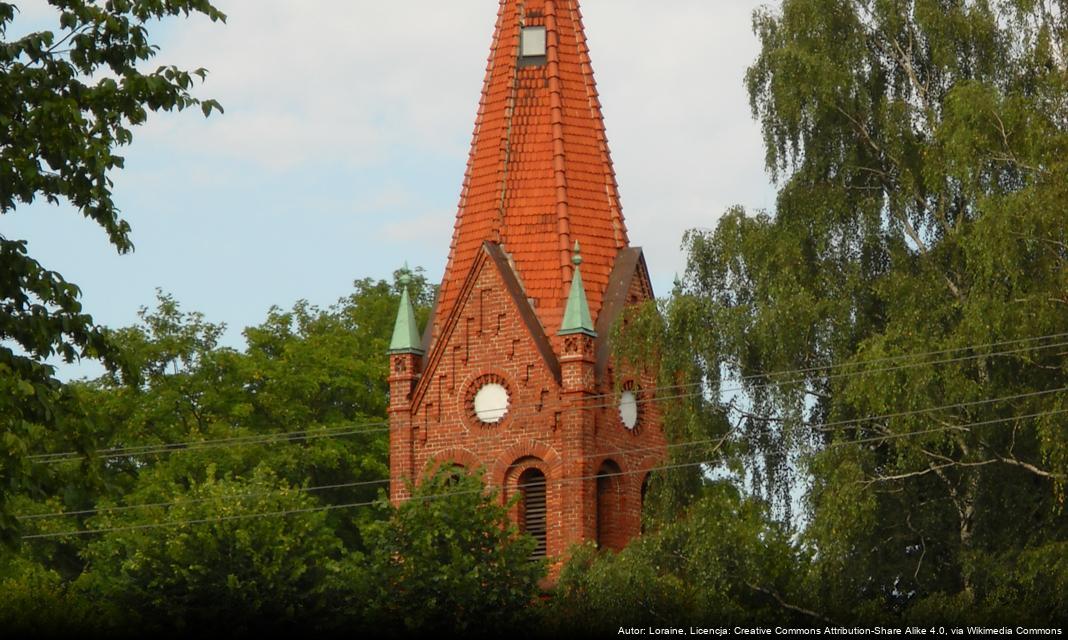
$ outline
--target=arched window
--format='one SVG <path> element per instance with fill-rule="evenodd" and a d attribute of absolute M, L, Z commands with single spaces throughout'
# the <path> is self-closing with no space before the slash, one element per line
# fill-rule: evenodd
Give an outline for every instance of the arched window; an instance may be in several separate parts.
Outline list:
<path fill-rule="evenodd" d="M 445 483 L 450 487 L 454 487 L 460 484 L 463 478 L 467 473 L 466 469 L 462 464 L 456 463 L 450 463 L 442 469 L 447 475 Z"/>
<path fill-rule="evenodd" d="M 651 475 L 651 473 L 646 473 L 641 484 L 640 495 L 640 501 L 641 499 L 639 514 L 641 518 L 641 526 L 640 530 L 643 535 L 646 531 L 646 525 L 645 506 Z"/>
<path fill-rule="evenodd" d="M 599 469 L 597 479 L 597 541 L 599 547 L 620 550 L 623 546 L 622 542 L 625 538 L 625 532 L 621 531 L 620 512 L 621 505 L 622 483 L 621 469 L 616 463 L 610 460 L 606 460 Z"/>
<path fill-rule="evenodd" d="M 519 521 L 521 530 L 530 535 L 538 542 L 531 556 L 532 560 L 545 558 L 547 553 L 547 521 L 546 498 L 546 478 L 543 472 L 536 468 L 528 468 L 520 476 L 518 480 L 518 487 L 522 496 Z"/>

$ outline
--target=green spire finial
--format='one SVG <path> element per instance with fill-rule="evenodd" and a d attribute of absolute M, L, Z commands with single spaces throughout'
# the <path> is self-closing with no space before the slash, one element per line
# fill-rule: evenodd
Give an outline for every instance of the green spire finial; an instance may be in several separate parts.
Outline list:
<path fill-rule="evenodd" d="M 390 354 L 412 353 L 422 355 L 424 352 L 422 348 L 413 306 L 410 299 L 408 288 L 412 279 L 406 262 L 404 268 L 398 279 L 403 288 L 400 303 L 389 350 Z"/>
<path fill-rule="evenodd" d="M 596 336 L 581 275 L 580 266 L 582 264 L 581 249 L 578 241 L 576 241 L 572 261 L 574 265 L 572 283 L 560 330 L 558 335 L 565 335 L 581 333 L 594 337 Z"/>

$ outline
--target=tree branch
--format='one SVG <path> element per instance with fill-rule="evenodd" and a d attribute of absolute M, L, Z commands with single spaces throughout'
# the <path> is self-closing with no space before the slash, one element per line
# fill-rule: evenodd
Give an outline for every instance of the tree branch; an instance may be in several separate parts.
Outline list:
<path fill-rule="evenodd" d="M 776 592 L 756 585 L 750 582 L 746 582 L 746 585 L 753 590 L 770 596 L 776 600 L 782 608 L 802 614 L 825 622 L 831 624 L 836 623 L 817 612 L 794 605 L 787 602 Z"/>
<path fill-rule="evenodd" d="M 1063 479 L 1067 477 L 1066 474 L 1047 471 L 1040 468 L 1035 465 L 1019 459 L 1010 452 L 1007 456 L 999 454 L 993 447 L 981 439 L 980 444 L 994 455 L 997 461 L 1002 463 L 1021 468 L 1041 477 L 1051 479 Z"/>
<path fill-rule="evenodd" d="M 999 462 L 999 460 L 993 459 L 976 462 L 963 462 L 954 460 L 947 458 L 943 458 L 950 461 L 940 465 L 936 465 L 932 462 L 928 468 L 918 471 L 909 472 L 892 476 L 877 476 L 861 482 L 866 486 L 880 482 L 889 482 L 923 476 L 932 473 L 936 473 L 946 483 L 954 497 L 957 495 L 948 478 L 941 472 L 946 469 L 956 467 L 963 467 L 967 468 L 985 466 Z M 923 451 L 931 455 L 937 455 L 929 452 Z"/>
<path fill-rule="evenodd" d="M 1033 240 L 1047 243 L 1065 250 L 1068 250 L 1068 244 L 1047 238 L 1038 237 L 1018 232 L 1010 231 L 1010 235 L 1030 240 Z"/>
<path fill-rule="evenodd" d="M 954 466 L 954 462 L 941 465 L 935 465 L 932 463 L 927 469 L 890 476 L 878 476 L 862 482 L 866 486 L 880 482 L 889 482 L 911 478 L 915 477 L 919 477 L 945 469 Z"/>
<path fill-rule="evenodd" d="M 920 538 L 922 552 L 914 572 L 914 579 L 917 584 L 920 584 L 919 574 L 927 552 L 926 542 L 924 536 L 917 530 L 916 530 L 911 521 L 911 513 L 909 513 L 906 518 L 906 524 L 911 531 Z"/>

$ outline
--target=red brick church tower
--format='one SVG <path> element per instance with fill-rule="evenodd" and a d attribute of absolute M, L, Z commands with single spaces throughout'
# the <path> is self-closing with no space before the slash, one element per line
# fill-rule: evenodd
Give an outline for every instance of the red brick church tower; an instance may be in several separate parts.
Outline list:
<path fill-rule="evenodd" d="M 665 442 L 653 394 L 654 379 L 646 373 L 619 370 L 612 361 L 607 338 L 624 307 L 653 298 L 642 250 L 629 244 L 577 0 L 501 0 L 446 270 L 429 324 L 421 338 L 406 294 L 403 299 L 390 350 L 391 498 L 395 503 L 408 497 L 408 484 L 441 463 L 485 470 L 485 480 L 500 490 L 503 501 L 522 493 L 515 517 L 520 527 L 540 541 L 538 553 L 558 560 L 572 543 L 592 541 L 617 550 L 640 532 L 641 507 L 649 471 L 665 458 Z"/>

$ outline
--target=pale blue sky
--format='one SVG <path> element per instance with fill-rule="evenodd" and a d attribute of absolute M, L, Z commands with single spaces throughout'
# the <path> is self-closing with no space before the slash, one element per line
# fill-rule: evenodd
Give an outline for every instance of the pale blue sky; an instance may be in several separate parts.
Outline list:
<path fill-rule="evenodd" d="M 227 112 L 205 120 L 198 111 L 154 116 L 124 152 L 128 169 L 116 175 L 115 197 L 132 227 L 136 253 L 118 257 L 101 231 L 67 207 L 29 206 L 0 219 L 0 234 L 29 240 L 32 255 L 83 288 L 85 308 L 103 325 L 134 324 L 138 308 L 153 303 L 155 287 L 174 294 L 183 306 L 229 326 L 225 344 L 242 347 L 241 328 L 261 322 L 272 304 L 287 307 L 300 298 L 325 307 L 346 294 L 357 277 L 384 278 L 404 262 L 425 267 L 435 281 L 443 271 L 497 8 L 497 0 L 410 0 L 406 2 L 367 2 L 363 0 L 217 0 L 230 19 L 224 26 L 201 19 L 168 22 L 156 30 L 162 53 L 153 63 L 207 67 L 211 73 L 197 95 L 220 99 Z M 685 267 L 678 245 L 686 228 L 711 227 L 729 205 L 771 209 L 775 197 L 764 170 L 760 132 L 750 116 L 742 76 L 758 50 L 750 25 L 754 0 L 582 0 L 582 8 L 632 244 L 644 246 L 657 294 L 667 294 L 673 275 Z M 48 15 L 42 0 L 20 0 L 26 26 Z M 97 374 L 96 366 L 62 367 L 65 378 Z"/>

